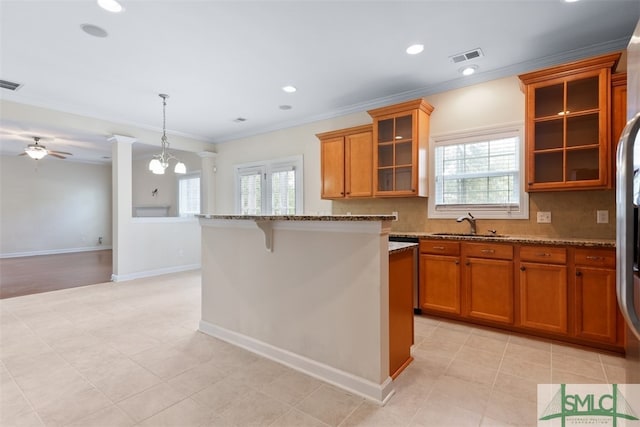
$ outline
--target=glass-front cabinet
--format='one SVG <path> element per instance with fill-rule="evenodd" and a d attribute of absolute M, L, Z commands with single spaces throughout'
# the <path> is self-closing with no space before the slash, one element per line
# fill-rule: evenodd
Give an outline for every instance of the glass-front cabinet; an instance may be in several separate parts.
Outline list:
<path fill-rule="evenodd" d="M 617 53 L 589 59 L 526 74 L 519 76 L 524 85 L 526 102 L 527 191 L 545 191 L 606 188 L 610 183 L 610 94 L 611 70 L 621 54 Z"/>
<path fill-rule="evenodd" d="M 433 107 L 422 99 L 418 99 L 400 104 L 368 111 L 373 118 L 374 160 L 374 196 L 379 197 L 410 196 L 427 196 L 427 167 L 429 120 Z"/>

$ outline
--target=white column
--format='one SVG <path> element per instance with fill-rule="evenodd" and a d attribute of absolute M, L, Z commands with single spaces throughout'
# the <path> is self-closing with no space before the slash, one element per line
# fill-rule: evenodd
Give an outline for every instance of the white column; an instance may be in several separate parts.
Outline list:
<path fill-rule="evenodd" d="M 197 153 L 201 159 L 201 192 L 202 196 L 201 205 L 201 213 L 206 214 L 215 214 L 215 185 L 216 163 L 216 159 L 217 153 L 205 151 Z"/>
<path fill-rule="evenodd" d="M 138 140 L 136 138 L 119 135 L 114 135 L 108 139 L 112 144 L 112 201 L 113 205 L 112 210 L 113 234 L 112 238 L 113 242 L 113 266 L 112 279 L 117 277 L 120 272 L 123 262 L 128 255 L 127 251 L 126 236 L 128 226 L 132 216 L 132 144 Z"/>

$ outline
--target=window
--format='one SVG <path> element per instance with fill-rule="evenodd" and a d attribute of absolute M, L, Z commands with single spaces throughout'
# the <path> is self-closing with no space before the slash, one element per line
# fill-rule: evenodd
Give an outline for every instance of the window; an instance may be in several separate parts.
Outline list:
<path fill-rule="evenodd" d="M 201 208 L 200 173 L 191 173 L 178 176 L 178 217 L 184 217 L 200 214 Z"/>
<path fill-rule="evenodd" d="M 523 150 L 521 144 L 522 125 L 498 129 L 486 129 L 474 132 L 436 137 L 432 145 L 431 188 L 429 203 L 429 217 L 438 218 L 454 218 L 463 213 L 469 212 L 482 218 L 528 218 L 528 195 L 524 192 L 523 177 Z"/>
<path fill-rule="evenodd" d="M 288 215 L 301 214 L 303 210 L 302 181 L 302 156 L 240 165 L 235 166 L 236 182 L 236 212 L 244 215 Z"/>

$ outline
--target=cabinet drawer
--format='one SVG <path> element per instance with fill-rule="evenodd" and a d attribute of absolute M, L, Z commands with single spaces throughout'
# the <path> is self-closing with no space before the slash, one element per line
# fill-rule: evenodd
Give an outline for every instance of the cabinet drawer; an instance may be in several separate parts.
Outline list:
<path fill-rule="evenodd" d="M 468 257 L 473 257 L 497 259 L 506 259 L 510 260 L 513 259 L 513 246 L 509 245 L 486 243 L 463 243 L 462 247 L 464 254 Z"/>
<path fill-rule="evenodd" d="M 576 265 L 585 266 L 589 266 L 609 268 L 615 268 L 616 262 L 616 254 L 614 250 L 598 249 L 576 249 L 574 259 Z"/>
<path fill-rule="evenodd" d="M 556 264 L 566 264 L 566 248 L 560 247 L 529 246 L 522 246 L 519 250 L 521 262 L 522 261 L 538 262 Z"/>
<path fill-rule="evenodd" d="M 441 255 L 452 255 L 456 256 L 460 254 L 460 243 L 451 241 L 439 240 L 420 240 L 419 245 L 420 253 L 436 254 Z"/>

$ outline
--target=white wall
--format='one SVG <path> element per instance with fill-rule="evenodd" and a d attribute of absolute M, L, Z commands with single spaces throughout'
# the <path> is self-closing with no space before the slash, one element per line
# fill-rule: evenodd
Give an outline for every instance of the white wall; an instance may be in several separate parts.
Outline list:
<path fill-rule="evenodd" d="M 217 145 L 216 202 L 216 213 L 223 214 L 229 214 L 234 213 L 234 165 L 241 163 L 274 159 L 298 155 L 303 155 L 304 181 L 304 213 L 311 214 L 331 211 L 331 201 L 320 200 L 320 143 L 314 134 L 373 122 L 371 118 L 364 112 L 323 121 L 224 143 Z"/>
<path fill-rule="evenodd" d="M 371 118 L 364 110 L 363 112 L 233 141 L 217 145 L 217 213 L 224 214 L 233 213 L 234 205 L 234 196 L 233 165 L 240 163 L 271 159 L 299 154 L 304 155 L 304 211 L 308 214 L 331 211 L 331 201 L 320 200 L 320 144 L 314 134 L 343 128 L 371 123 Z M 524 121 L 524 94 L 520 91 L 518 78 L 513 76 L 435 95 L 424 96 L 435 108 L 430 121 L 431 135 Z"/>
<path fill-rule="evenodd" d="M 18 157 L 0 156 L 0 256 L 24 256 L 50 253 L 71 252 L 111 247 L 112 241 L 111 210 L 111 166 L 80 163 L 47 157 L 37 162 L 25 156 Z M 102 246 L 98 244 L 99 236 L 103 238 Z"/>

